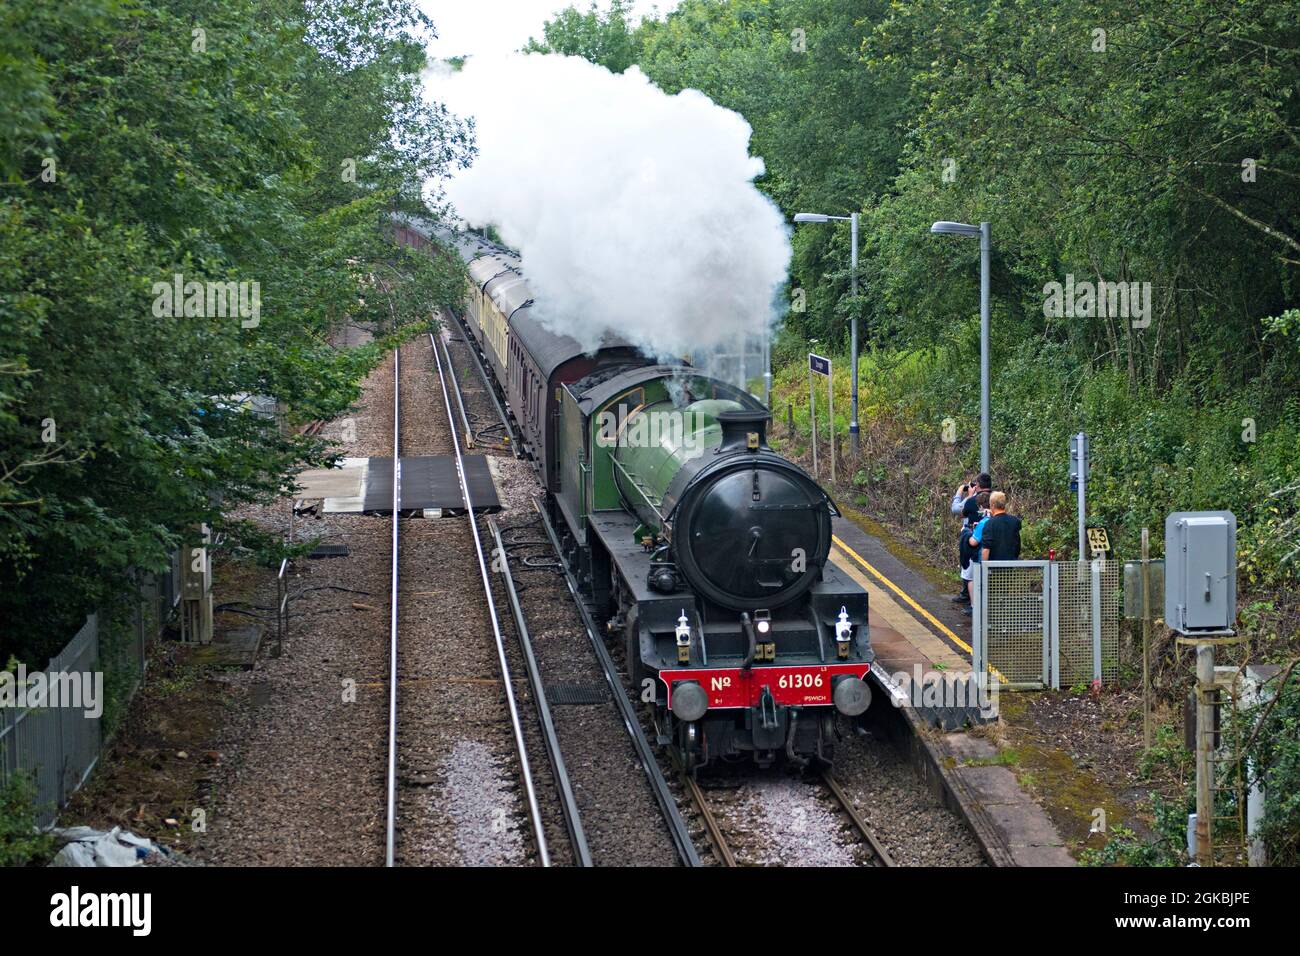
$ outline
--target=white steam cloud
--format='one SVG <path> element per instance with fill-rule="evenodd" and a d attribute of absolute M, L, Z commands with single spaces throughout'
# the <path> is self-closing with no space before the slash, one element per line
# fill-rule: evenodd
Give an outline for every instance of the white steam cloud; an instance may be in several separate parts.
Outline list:
<path fill-rule="evenodd" d="M 608 332 L 621 336 L 662 359 L 720 351 L 739 352 L 747 338 L 765 335 L 776 319 L 777 292 L 785 279 L 791 255 L 788 230 L 778 209 L 751 182 L 764 171 L 763 160 L 749 155 L 750 126 L 739 114 L 718 106 L 697 90 L 667 96 L 634 67 L 619 76 L 577 57 L 518 55 L 494 58 L 471 58 L 460 73 L 426 75 L 427 93 L 477 124 L 478 157 L 446 186 L 456 211 L 472 225 L 495 224 L 504 240 L 520 253 L 541 321 L 593 350 Z"/>

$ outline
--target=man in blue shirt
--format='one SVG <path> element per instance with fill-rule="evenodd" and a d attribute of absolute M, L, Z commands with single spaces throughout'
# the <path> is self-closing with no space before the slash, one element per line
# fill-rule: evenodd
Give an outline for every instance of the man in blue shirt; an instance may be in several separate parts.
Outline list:
<path fill-rule="evenodd" d="M 1005 492 L 993 492 L 989 499 L 990 516 L 980 523 L 973 533 L 972 538 L 979 548 L 982 560 L 1018 560 L 1021 552 L 1020 532 L 1021 528 L 1021 519 L 1007 512 Z"/>

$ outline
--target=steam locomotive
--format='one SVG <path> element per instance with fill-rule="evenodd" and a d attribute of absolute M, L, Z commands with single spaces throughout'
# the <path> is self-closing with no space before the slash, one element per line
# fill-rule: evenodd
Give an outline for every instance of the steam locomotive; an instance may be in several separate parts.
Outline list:
<path fill-rule="evenodd" d="M 466 266 L 468 285 L 463 321 L 519 428 L 524 443 L 545 484 L 548 516 L 559 533 L 566 558 L 613 640 L 622 640 L 632 683 L 652 708 L 660 744 L 674 746 L 688 771 L 722 762 L 831 761 L 837 718 L 856 718 L 872 699 L 866 679 L 872 660 L 865 591 L 828 561 L 835 504 L 801 468 L 769 449 L 766 434 L 769 413 L 751 394 L 685 364 L 658 364 L 629 343 L 609 338 L 594 353 L 540 323 L 517 255 L 485 239 L 405 219 L 395 222 L 396 240 L 435 253 L 439 245 L 453 248 Z"/>

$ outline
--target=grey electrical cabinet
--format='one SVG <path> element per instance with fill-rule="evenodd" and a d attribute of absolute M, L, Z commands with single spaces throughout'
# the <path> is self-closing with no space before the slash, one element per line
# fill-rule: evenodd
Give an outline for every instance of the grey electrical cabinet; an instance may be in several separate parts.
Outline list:
<path fill-rule="evenodd" d="M 1232 633 L 1236 612 L 1236 559 L 1235 554 L 1236 518 L 1230 511 L 1212 512 L 1180 512 L 1167 516 L 1165 532 L 1165 622 L 1168 627 L 1185 635 L 1225 634 Z"/>

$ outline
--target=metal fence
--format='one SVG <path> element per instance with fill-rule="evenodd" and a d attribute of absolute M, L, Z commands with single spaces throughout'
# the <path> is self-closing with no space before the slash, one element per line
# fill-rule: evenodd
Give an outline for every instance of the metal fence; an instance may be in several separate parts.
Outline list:
<path fill-rule="evenodd" d="M 288 632 L 289 626 L 289 597 L 287 571 L 290 563 L 287 558 L 282 560 L 277 576 L 276 623 L 276 641 L 273 656 L 277 658 L 281 656 L 283 647 L 283 641 Z"/>
<path fill-rule="evenodd" d="M 1118 680 L 1122 566 L 1119 562 L 1096 560 L 1053 563 L 1052 591 L 1057 597 L 1054 608 L 1058 618 L 1052 627 L 1058 646 L 1053 649 L 1051 683 L 1054 688 L 1098 681 L 1112 683 Z"/>
<path fill-rule="evenodd" d="M 1113 562 L 1059 562 L 1024 560 L 1020 561 L 990 561 L 976 564 L 973 592 L 974 660 L 975 670 L 991 669 L 1005 685 L 1014 688 L 1057 688 L 1095 681 L 1114 682 L 1119 675 L 1120 565 Z"/>
<path fill-rule="evenodd" d="M 48 827 L 72 794 L 85 782 L 97 763 L 103 744 L 103 713 L 87 717 L 84 697 L 78 706 L 0 707 L 0 785 L 6 784 L 18 771 L 29 774 L 35 783 L 39 825 Z M 67 688 L 72 675 L 99 675 L 102 682 L 107 669 L 126 681 L 114 680 L 114 686 L 124 686 L 123 706 L 143 679 L 149 645 L 155 640 L 176 598 L 170 580 L 143 575 L 139 587 L 139 599 L 134 608 L 125 641 L 103 645 L 99 614 L 92 614 L 70 642 L 50 660 L 40 679 L 28 672 L 28 686 L 41 679 L 48 688 L 54 679 Z M 109 688 L 101 683 L 100 708 Z"/>

